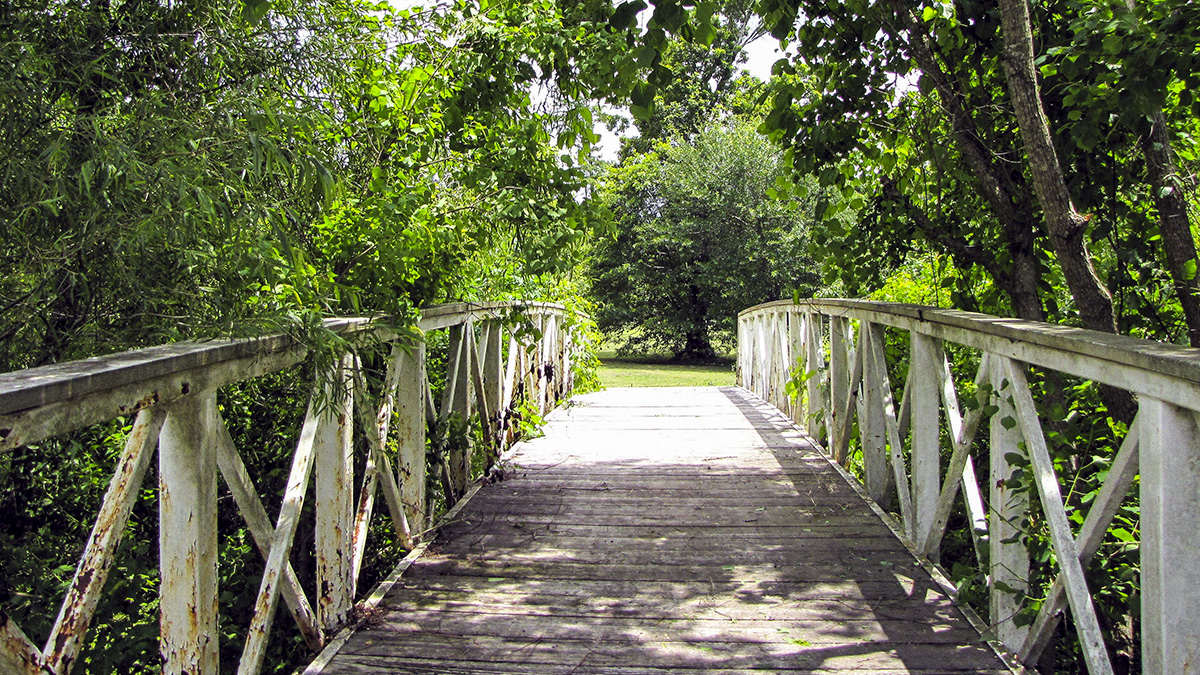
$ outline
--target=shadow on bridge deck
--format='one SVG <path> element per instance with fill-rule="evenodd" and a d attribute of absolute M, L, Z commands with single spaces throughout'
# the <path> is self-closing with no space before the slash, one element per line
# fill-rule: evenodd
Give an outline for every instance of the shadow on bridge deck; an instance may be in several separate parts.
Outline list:
<path fill-rule="evenodd" d="M 903 545 L 803 434 L 774 409 L 740 388 L 724 388 L 616 389 L 577 398 L 575 405 L 554 414 L 545 436 L 521 447 L 500 484 L 483 488 L 387 595 L 383 611 L 349 639 L 323 673 L 529 673 L 625 675 L 635 673 L 991 673 L 1009 672 Z"/>

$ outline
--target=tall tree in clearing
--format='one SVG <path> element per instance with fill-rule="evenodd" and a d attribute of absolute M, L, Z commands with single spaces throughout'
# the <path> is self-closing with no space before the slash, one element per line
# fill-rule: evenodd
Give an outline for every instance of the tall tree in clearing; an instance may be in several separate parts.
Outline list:
<path fill-rule="evenodd" d="M 610 172 L 606 182 L 606 200 L 614 218 L 614 235 L 598 242 L 593 264 L 596 318 L 600 328 L 625 336 L 622 349 L 670 353 L 682 361 L 706 360 L 716 356 L 715 345 L 730 345 L 738 310 L 768 300 L 814 293 L 819 277 L 808 253 L 808 228 L 816 197 L 773 199 L 778 181 L 788 174 L 780 153 L 745 123 L 731 122 L 704 130 L 690 141 L 680 138 L 658 143 L 651 152 L 630 158 Z"/>

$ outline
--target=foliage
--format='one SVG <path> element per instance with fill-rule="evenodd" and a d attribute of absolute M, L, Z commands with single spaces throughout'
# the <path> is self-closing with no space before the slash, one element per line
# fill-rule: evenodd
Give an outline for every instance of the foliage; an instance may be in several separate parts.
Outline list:
<path fill-rule="evenodd" d="M 625 348 L 673 352 L 678 358 L 691 360 L 712 358 L 714 338 L 732 335 L 738 310 L 760 302 L 790 296 L 793 291 L 809 296 L 815 287 L 811 261 L 807 257 L 807 227 L 815 199 L 771 199 L 785 168 L 779 155 L 745 123 L 703 130 L 690 144 L 681 139 L 658 145 L 653 153 L 630 159 L 609 173 L 606 196 L 615 221 L 616 236 L 598 243 L 593 266 L 595 277 L 593 292 L 598 302 L 597 323 L 606 331 L 637 325 L 642 330 L 630 338 Z"/>
<path fill-rule="evenodd" d="M 755 9 L 774 35 L 790 45 L 794 56 L 778 61 L 765 101 L 771 109 L 760 129 L 786 150 L 797 177 L 815 174 L 833 197 L 818 205 L 811 239 L 829 282 L 837 280 L 850 294 L 909 300 L 933 297 L 939 304 L 1031 319 L 1091 325 L 1070 274 L 1092 268 L 1111 299 L 1116 330 L 1147 338 L 1196 344 L 1195 310 L 1187 307 L 1198 275 L 1194 239 L 1197 106 L 1192 87 L 1200 70 L 1195 3 L 1172 0 L 1140 2 L 1061 0 L 1033 3 L 1031 22 L 1041 86 L 1038 103 L 1045 112 L 1076 226 L 1076 248 L 1066 252 L 1047 223 L 1034 181 L 1033 163 L 1015 113 L 1011 74 L 1006 71 L 999 5 L 964 1 L 912 5 L 892 0 L 834 3 L 799 0 L 763 0 Z M 1070 488 L 1069 513 L 1078 524 L 1123 433 L 1127 412 L 1094 385 L 1048 374 L 1034 382 L 1061 481 Z M 1088 573 L 1109 643 L 1124 666 L 1134 667 L 1137 624 L 1136 500 L 1128 501 Z M 1037 558 L 1027 611 L 1033 611 L 1054 569 L 1040 513 L 1023 527 Z M 1075 673 L 1078 649 L 1069 633 L 1058 642 L 1056 669 Z M 967 553 L 946 560 L 965 583 L 979 578 L 978 562 Z M 970 371 L 966 354 L 951 354 L 955 370 Z"/>
<path fill-rule="evenodd" d="M 739 69 L 746 59 L 744 48 L 752 41 L 762 35 L 763 31 L 746 0 L 728 0 L 720 3 L 708 17 L 710 31 L 705 40 L 672 39 L 665 42 L 656 57 L 660 66 L 670 71 L 671 77 L 655 90 L 648 107 L 633 104 L 635 136 L 622 136 L 621 160 L 650 152 L 656 142 L 673 138 L 690 140 L 724 114 L 745 115 L 753 113 L 753 101 L 764 84 Z"/>
<path fill-rule="evenodd" d="M 604 27 L 613 11 L 605 4 L 458 2 L 407 10 L 356 0 L 171 3 L 60 1 L 9 4 L 0 15 L 0 197 L 0 369 L 11 370 L 185 338 L 284 330 L 302 338 L 315 356 L 301 371 L 315 372 L 349 346 L 371 364 L 378 354 L 323 330 L 324 317 L 367 313 L 407 330 L 422 305 L 454 299 L 567 299 L 579 293 L 570 271 L 579 263 L 591 227 L 592 203 L 580 198 L 589 178 L 581 163 L 593 138 L 588 97 L 601 85 L 614 88 L 611 70 L 630 62 L 625 41 Z M 0 455 L 0 608 L 41 640 L 89 530 L 121 444 L 127 419 Z M 77 672 L 154 672 L 157 668 L 156 500 L 148 486 L 137 505 Z M 298 372 L 221 391 L 223 413 L 270 510 L 285 476 L 308 392 Z M 239 651 L 262 564 L 238 514 L 221 501 L 221 651 L 226 671 Z M 284 615 L 266 661 L 287 671 L 308 653 Z M 364 573 L 364 588 L 400 552 L 384 527 L 370 534 L 374 561 Z M 293 564 L 305 582 L 313 566 L 299 546 Z"/>
<path fill-rule="evenodd" d="M 571 101 L 578 85 L 556 88 L 556 109 L 536 105 L 527 89 L 570 68 L 574 46 L 562 44 L 583 29 L 547 4 L 474 8 L 468 4 L 402 12 L 371 3 L 331 0 L 318 3 L 273 3 L 263 16 L 244 17 L 237 2 L 189 9 L 139 2 L 114 8 L 62 2 L 59 13 L 21 6 L 7 15 L 9 33 L 19 38 L 0 51 L 4 190 L 0 202 L 0 254 L 9 273 L 0 284 L 4 365 L 15 368 L 182 337 L 289 327 L 312 333 L 327 314 L 381 313 L 409 321 L 414 307 L 459 293 L 480 250 L 505 249 L 508 273 L 533 276 L 567 270 L 587 230 L 587 205 L 574 198 L 584 179 L 572 149 L 586 147 L 591 135 L 588 106 Z"/>

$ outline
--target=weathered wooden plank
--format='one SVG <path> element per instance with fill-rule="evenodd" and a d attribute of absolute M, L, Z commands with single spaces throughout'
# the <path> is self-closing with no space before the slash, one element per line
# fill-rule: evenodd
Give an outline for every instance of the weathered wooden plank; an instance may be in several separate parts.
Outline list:
<path fill-rule="evenodd" d="M 543 561 L 606 564 L 682 565 L 695 564 L 778 567 L 811 563 L 820 560 L 845 560 L 855 564 L 862 563 L 891 567 L 903 563 L 907 552 L 893 537 L 860 537 L 851 542 L 830 538 L 816 538 L 806 541 L 807 546 L 789 548 L 760 546 L 753 550 L 731 551 L 704 545 L 642 546 L 630 551 L 622 541 L 607 542 L 603 540 L 560 540 L 561 547 L 526 538 L 512 538 L 500 536 L 491 538 L 472 537 L 467 541 L 448 542 L 435 548 L 440 555 L 469 555 L 477 562 L 500 560 L 533 564 Z"/>
<path fill-rule="evenodd" d="M 591 643 L 579 640 L 547 641 L 474 636 L 469 645 L 479 661 L 520 663 L 536 671 L 546 664 L 576 665 L 585 660 L 590 664 L 635 667 L 651 661 L 662 667 L 695 668 L 736 666 L 779 669 L 804 665 L 849 671 L 860 671 L 878 668 L 935 667 L 946 673 L 994 666 L 995 658 L 986 648 L 975 645 L 944 645 L 872 643 L 860 641 L 852 645 L 799 645 L 782 641 L 767 644 L 714 641 L 702 644 L 681 642 L 655 642 L 634 648 L 622 643 Z M 428 658 L 463 658 L 463 641 L 456 636 L 426 634 L 366 646 L 358 656 L 383 656 L 389 659 Z"/>
<path fill-rule="evenodd" d="M 465 661 L 457 659 L 428 659 L 410 658 L 398 664 L 386 657 L 352 655 L 330 672 L 351 674 L 358 673 L 379 673 L 383 669 L 395 675 L 448 675 L 513 674 L 528 675 L 528 666 L 522 663 Z M 701 669 L 668 667 L 640 666 L 631 667 L 581 664 L 539 664 L 538 673 L 545 675 L 652 675 L 663 673 L 674 675 L 761 675 L 768 673 L 818 675 L 849 672 L 839 666 L 832 669 L 800 663 L 770 668 L 705 668 Z M 935 667 L 929 669 L 917 668 L 871 668 L 857 668 L 857 671 L 874 675 L 944 675 L 945 670 Z M 979 675 L 1011 675 L 1011 670 L 970 669 L 957 672 Z"/>
<path fill-rule="evenodd" d="M 400 579 L 397 590 L 470 593 L 483 592 L 501 596 L 524 597 L 656 598 L 677 599 L 731 595 L 739 601 L 754 602 L 761 600 L 831 600 L 848 599 L 866 601 L 896 599 L 898 590 L 908 597 L 941 598 L 939 586 L 931 580 L 915 575 L 894 574 L 890 578 L 870 579 L 848 579 L 800 584 L 774 579 L 715 581 L 662 581 L 525 579 L 446 575 L 442 574 Z M 946 625 L 946 629 L 978 636 L 968 627 Z M 649 623 L 655 620 L 632 615 L 623 619 Z M 408 621 L 413 619 L 406 613 L 387 619 Z M 676 619 L 683 622 L 687 617 Z"/>
<path fill-rule="evenodd" d="M 786 417 L 740 391 L 707 389 L 698 393 L 711 407 L 716 394 L 747 420 L 742 434 L 698 433 L 685 444 L 661 442 L 673 433 L 639 422 L 604 428 L 615 409 L 631 416 L 670 414 L 661 407 L 607 406 L 592 403 L 617 400 L 621 391 L 590 395 L 579 405 L 555 415 L 546 436 L 522 446 L 504 482 L 484 487 L 387 594 L 384 613 L 372 626 L 352 636 L 325 672 L 400 672 L 418 662 L 471 672 L 578 672 L 583 667 L 659 672 L 748 668 L 762 672 L 787 672 L 800 662 L 805 672 L 860 672 L 935 669 L 939 673 L 994 671 L 1003 667 L 912 554 Z M 778 388 L 779 372 L 764 371 L 757 383 Z M 770 347 L 781 335 L 770 334 L 763 347 Z M 763 438 L 783 439 L 769 447 Z"/>
<path fill-rule="evenodd" d="M 683 525 L 657 523 L 641 525 L 613 525 L 609 523 L 575 523 L 547 519 L 542 522 L 532 522 L 525 518 L 475 519 L 458 521 L 447 528 L 448 536 L 481 536 L 480 532 L 526 536 L 535 539 L 563 536 L 590 537 L 629 541 L 629 545 L 637 545 L 641 542 L 682 538 L 713 547 L 742 545 L 757 546 L 786 546 L 803 546 L 806 540 L 842 536 L 858 536 L 859 532 L 873 537 L 879 532 L 877 519 L 866 517 L 852 518 L 836 517 L 808 517 L 796 523 L 779 526 L 765 526 L 758 524 L 733 526 L 729 525 L 707 526 L 703 530 Z"/>
<path fill-rule="evenodd" d="M 653 509 L 658 514 L 668 514 L 675 510 L 711 509 L 718 513 L 723 509 L 731 509 L 733 514 L 785 508 L 800 509 L 819 504 L 837 504 L 842 511 L 857 508 L 845 502 L 856 494 L 846 487 L 815 482 L 783 485 L 772 482 L 754 482 L 732 483 L 720 493 L 710 497 L 684 492 L 683 481 L 656 481 L 638 484 L 634 489 L 621 489 L 622 484 L 595 486 L 583 489 L 527 491 L 507 487 L 488 497 L 488 504 L 495 507 L 520 509 L 525 504 L 536 510 L 553 505 L 561 505 L 573 508 L 598 504 L 607 507 L 658 507 Z M 739 487 L 745 489 L 763 488 L 764 495 L 752 504 L 747 504 L 744 497 L 739 501 L 737 491 Z M 671 503 L 664 507 L 659 491 L 672 498 Z M 654 490 L 654 497 L 646 493 Z"/>
<path fill-rule="evenodd" d="M 526 474 L 507 473 L 508 478 L 500 483 L 497 492 L 515 496 L 523 495 L 550 498 L 554 496 L 586 497 L 588 493 L 601 493 L 601 497 L 619 498 L 624 497 L 652 498 L 646 491 L 653 488 L 655 495 L 664 494 L 669 497 L 690 498 L 694 500 L 731 498 L 743 495 L 748 488 L 767 499 L 803 499 L 817 491 L 838 495 L 853 494 L 853 490 L 842 482 L 836 482 L 813 467 L 811 471 L 785 473 L 779 472 L 757 475 L 741 475 L 734 473 L 688 473 L 660 474 L 642 477 L 641 472 L 646 468 L 620 473 L 590 474 L 569 474 L 545 472 L 534 472 Z M 703 480 L 706 487 L 702 495 L 695 490 L 695 480 Z"/>
<path fill-rule="evenodd" d="M 395 614 L 403 620 L 412 612 L 440 612 L 461 617 L 465 614 L 485 623 L 513 615 L 525 617 L 527 622 L 549 623 L 554 620 L 570 621 L 581 618 L 610 619 L 637 617 L 647 620 L 700 619 L 731 622 L 752 621 L 787 623 L 801 622 L 834 624 L 852 622 L 886 621 L 892 623 L 905 623 L 909 628 L 906 642 L 917 642 L 913 636 L 923 628 L 928 633 L 953 625 L 957 610 L 951 605 L 920 607 L 911 602 L 872 600 L 857 601 L 845 599 L 731 603 L 729 598 L 712 595 L 683 600 L 656 598 L 585 598 L 580 595 L 515 598 L 482 594 L 442 594 L 425 591 L 397 597 L 402 600 L 407 611 Z M 962 630 L 959 635 L 964 638 L 970 632 Z"/>
<path fill-rule="evenodd" d="M 652 591 L 615 594 L 609 589 L 607 593 L 597 594 L 597 586 L 611 582 L 574 580 L 570 582 L 578 587 L 574 593 L 541 594 L 531 589 L 521 593 L 511 588 L 496 592 L 489 590 L 498 583 L 489 578 L 479 587 L 455 591 L 426 586 L 423 579 L 413 581 L 414 587 L 395 590 L 388 601 L 414 611 L 444 609 L 477 614 L 515 614 L 525 616 L 585 617 L 590 616 L 620 616 L 646 619 L 668 617 L 737 620 L 745 619 L 814 621 L 875 620 L 883 619 L 916 623 L 944 623 L 953 619 L 955 611 L 950 600 L 930 587 L 925 590 L 929 597 L 914 599 L 902 592 L 899 582 L 893 581 L 890 588 L 885 586 L 886 580 L 871 582 L 877 592 L 873 598 L 857 598 L 847 593 L 805 594 L 799 597 L 781 597 L 781 591 L 758 593 L 748 590 L 749 583 L 735 584 L 742 593 L 718 594 L 716 585 L 731 586 L 730 582 L 672 582 L 672 588 L 691 588 L 687 593 L 657 594 Z M 399 616 L 408 620 L 407 611 Z"/>
<path fill-rule="evenodd" d="M 378 624 L 381 633 L 387 632 L 386 639 L 404 639 L 411 634 L 426 631 L 438 634 L 468 636 L 489 635 L 511 639 L 540 637 L 552 641 L 570 639 L 634 645 L 641 643 L 661 641 L 699 643 L 716 641 L 727 642 L 764 643 L 778 641 L 782 632 L 788 639 L 818 644 L 844 644 L 850 636 L 862 642 L 909 644 L 960 644 L 973 642 L 978 638 L 974 631 L 957 629 L 950 625 L 887 619 L 880 621 L 786 621 L 745 618 L 737 620 L 737 630 L 730 630 L 731 621 L 727 618 L 592 616 L 556 616 L 552 623 L 539 616 L 501 613 L 480 614 L 462 611 L 413 610 L 393 615 Z M 351 645 L 346 653 L 354 653 L 356 645 Z"/>
<path fill-rule="evenodd" d="M 591 508 L 546 506 L 536 511 L 532 505 L 522 512 L 501 512 L 488 517 L 530 524 L 565 522 L 569 520 L 580 523 L 600 523 L 612 525 L 676 525 L 694 527 L 703 527 L 729 525 L 748 527 L 794 525 L 802 518 L 838 515 L 843 508 L 835 503 L 824 506 L 812 506 L 804 510 L 796 508 L 781 512 L 764 511 L 760 512 L 750 509 L 715 514 L 710 510 L 698 508 L 690 512 L 653 513 L 640 509 L 631 509 L 624 513 L 612 513 L 602 505 Z"/>

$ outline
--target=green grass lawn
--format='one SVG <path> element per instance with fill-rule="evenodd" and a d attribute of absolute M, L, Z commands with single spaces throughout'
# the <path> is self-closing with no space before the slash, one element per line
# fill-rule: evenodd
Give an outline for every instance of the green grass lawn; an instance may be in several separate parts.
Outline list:
<path fill-rule="evenodd" d="M 729 386 L 734 384 L 733 361 L 711 365 L 681 365 L 657 362 L 653 359 L 617 359 L 610 353 L 600 353 L 601 365 L 598 376 L 605 387 L 665 387 L 688 386 Z"/>

